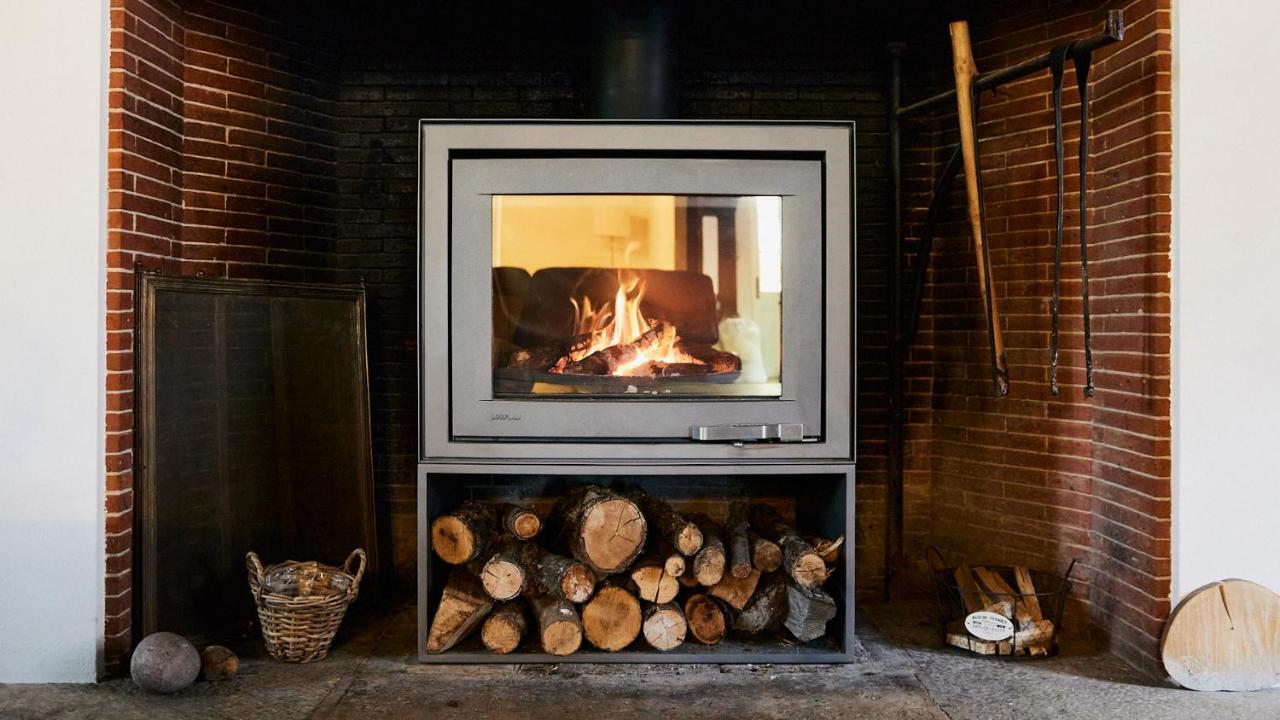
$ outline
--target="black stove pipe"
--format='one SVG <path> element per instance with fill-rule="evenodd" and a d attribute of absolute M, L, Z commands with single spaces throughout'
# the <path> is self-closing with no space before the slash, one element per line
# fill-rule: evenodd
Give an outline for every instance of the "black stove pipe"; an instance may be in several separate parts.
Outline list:
<path fill-rule="evenodd" d="M 605 0 L 595 4 L 592 68 L 591 117 L 599 119 L 671 119 L 677 115 L 676 74 L 676 45 L 674 37 L 675 13 L 670 2 L 644 2 L 620 0 Z"/>

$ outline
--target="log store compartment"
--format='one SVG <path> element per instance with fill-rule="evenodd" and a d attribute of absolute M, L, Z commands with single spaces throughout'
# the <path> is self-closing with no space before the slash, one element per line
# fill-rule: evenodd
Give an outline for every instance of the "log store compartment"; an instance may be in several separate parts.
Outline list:
<path fill-rule="evenodd" d="M 854 470 L 852 465 L 715 466 L 649 466 L 591 467 L 588 475 L 582 466 L 506 466 L 453 464 L 420 465 L 418 500 L 419 593 L 418 658 L 423 663 L 527 663 L 531 662 L 682 663 L 829 663 L 850 661 L 854 626 L 852 534 L 854 506 Z M 722 522 L 731 500 L 750 500 L 774 505 L 803 534 L 847 538 L 846 546 L 823 588 L 836 600 L 837 612 L 824 637 L 804 644 L 777 632 L 752 637 L 731 631 L 721 643 L 706 646 L 690 636 L 675 650 L 660 652 L 649 648 L 642 638 L 618 653 L 601 651 L 584 642 L 576 653 L 556 657 L 540 651 L 536 624 L 531 624 L 519 649 L 506 655 L 492 653 L 480 643 L 478 631 L 450 650 L 437 654 L 425 653 L 426 637 L 450 568 L 431 551 L 430 526 L 435 517 L 456 509 L 465 501 L 513 502 L 533 508 L 542 516 L 574 485 L 595 484 L 614 489 L 638 489 L 667 501 L 681 512 L 703 512 Z"/>

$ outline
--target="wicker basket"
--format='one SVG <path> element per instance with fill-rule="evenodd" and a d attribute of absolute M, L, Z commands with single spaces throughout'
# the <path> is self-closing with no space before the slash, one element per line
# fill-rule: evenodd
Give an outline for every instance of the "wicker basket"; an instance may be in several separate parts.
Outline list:
<path fill-rule="evenodd" d="M 250 589 L 254 598 L 266 648 L 269 654 L 278 661 L 305 663 L 324 658 L 348 607 L 357 597 L 361 580 L 366 568 L 366 553 L 361 549 L 355 549 L 339 569 L 314 562 L 287 561 L 264 568 L 255 552 L 249 552 L 245 557 Z"/>

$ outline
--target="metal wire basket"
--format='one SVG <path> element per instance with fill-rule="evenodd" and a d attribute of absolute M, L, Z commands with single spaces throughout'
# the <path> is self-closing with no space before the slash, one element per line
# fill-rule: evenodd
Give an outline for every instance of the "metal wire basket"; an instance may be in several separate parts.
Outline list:
<path fill-rule="evenodd" d="M 989 565 L 985 566 L 948 565 L 938 549 L 932 546 L 926 549 L 926 560 L 935 588 L 943 643 L 982 655 L 1025 657 L 1046 657 L 1056 654 L 1065 602 L 1071 588 L 1070 576 L 1076 561 L 1072 561 L 1065 573 L 1061 575 L 1021 567 Z"/>

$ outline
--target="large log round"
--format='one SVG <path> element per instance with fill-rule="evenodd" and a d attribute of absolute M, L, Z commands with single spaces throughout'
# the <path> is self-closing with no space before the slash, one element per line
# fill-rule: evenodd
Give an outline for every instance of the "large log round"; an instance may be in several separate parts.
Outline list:
<path fill-rule="evenodd" d="M 582 486 L 569 494 L 561 504 L 557 516 L 561 523 L 560 542 L 575 557 L 587 565 L 601 577 L 624 571 L 643 549 L 647 535 L 646 520 L 636 503 L 609 490 L 596 486 Z"/>
<path fill-rule="evenodd" d="M 636 597 L 619 583 L 610 583 L 599 589 L 591 600 L 584 605 L 581 615 L 583 631 L 588 641 L 597 648 L 611 652 L 622 650 L 633 642 L 640 633 L 642 621 L 640 604 Z"/>

